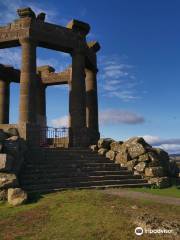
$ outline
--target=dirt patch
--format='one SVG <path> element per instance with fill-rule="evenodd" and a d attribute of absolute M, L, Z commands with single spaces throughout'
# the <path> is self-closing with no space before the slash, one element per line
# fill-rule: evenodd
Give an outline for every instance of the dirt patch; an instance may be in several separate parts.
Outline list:
<path fill-rule="evenodd" d="M 110 189 L 106 190 L 103 190 L 103 192 L 108 194 L 115 195 L 123 197 L 125 197 L 139 200 L 140 199 L 149 200 L 157 203 L 168 204 L 178 206 L 180 206 L 180 199 L 172 197 L 160 196 L 154 195 L 150 193 L 134 192 L 129 190 L 123 189 Z"/>
<path fill-rule="evenodd" d="M 32 232 L 36 233 L 34 232 L 38 231 L 39 232 L 46 222 L 48 217 L 48 209 L 46 208 L 42 208 L 40 209 L 32 209 L 25 212 L 20 213 L 16 216 L 13 217 L 13 221 L 12 222 L 12 218 L 5 219 L 0 221 L 1 231 L 0 235 L 1 239 L 6 240 L 15 240 L 18 235 L 18 237 L 31 236 Z"/>

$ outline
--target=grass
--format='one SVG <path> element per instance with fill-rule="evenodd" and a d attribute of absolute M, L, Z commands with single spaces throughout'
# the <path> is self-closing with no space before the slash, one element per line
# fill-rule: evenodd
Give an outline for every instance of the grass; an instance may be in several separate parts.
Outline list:
<path fill-rule="evenodd" d="M 163 219 L 180 221 L 180 207 L 168 205 L 159 204 L 143 200 L 134 200 L 106 194 L 101 191 L 93 190 L 70 190 L 66 191 L 45 195 L 38 199 L 38 196 L 34 196 L 28 204 L 17 207 L 12 207 L 6 203 L 0 202 L 0 239 L 3 240 L 122 240 L 127 240 L 140 239 L 134 235 L 134 230 L 137 226 L 133 223 L 133 219 L 140 213 L 154 214 Z M 141 240 L 146 240 L 153 239 L 148 234 L 141 236 Z M 158 235 L 156 239 L 176 239 L 174 238 L 167 238 Z"/>
<path fill-rule="evenodd" d="M 173 197 L 180 198 L 180 187 L 174 186 L 171 187 L 162 189 L 150 188 L 133 188 L 132 190 L 132 188 L 128 190 L 140 192 L 150 193 L 154 195 L 164 196 Z"/>

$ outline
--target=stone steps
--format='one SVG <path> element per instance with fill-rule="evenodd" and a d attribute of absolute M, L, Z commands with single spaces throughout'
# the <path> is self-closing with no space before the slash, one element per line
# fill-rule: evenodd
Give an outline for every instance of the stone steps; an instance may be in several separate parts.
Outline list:
<path fill-rule="evenodd" d="M 41 190 L 51 189 L 56 188 L 54 189 L 67 188 L 73 188 L 84 187 L 103 186 L 119 185 L 128 184 L 144 184 L 148 183 L 144 180 L 142 179 L 123 179 L 119 180 L 108 180 L 92 181 L 74 182 L 70 182 L 46 183 L 48 182 L 41 184 L 37 183 L 34 185 L 30 184 L 24 185 L 22 183 L 22 188 L 23 188 L 29 191 L 34 190 L 43 189 Z"/>
<path fill-rule="evenodd" d="M 23 183 L 28 184 L 38 183 L 37 182 L 39 183 L 37 184 L 49 182 L 56 183 L 56 182 L 60 183 L 73 182 L 90 181 L 99 181 L 104 180 L 102 181 L 109 180 L 113 180 L 130 179 L 141 179 L 141 176 L 123 175 L 115 175 L 97 176 L 73 176 L 69 177 L 55 176 L 50 176 L 49 175 L 48 180 L 46 175 L 39 177 L 39 175 L 36 175 L 36 177 L 28 177 L 28 176 L 23 178 Z"/>
<path fill-rule="evenodd" d="M 59 191 L 63 191 L 71 189 L 83 190 L 84 189 L 95 189 L 99 190 L 111 188 L 135 188 L 150 187 L 151 185 L 147 183 L 137 183 L 139 184 L 134 183 L 132 184 L 125 184 L 111 185 L 95 186 L 81 187 L 77 187 L 56 188 L 37 189 L 25 190 L 29 193 L 42 193 L 40 194 L 46 193 L 50 193 Z"/>
<path fill-rule="evenodd" d="M 127 170 L 123 170 L 119 171 L 96 171 L 78 172 L 73 171 L 69 172 L 53 171 L 48 173 L 48 178 L 55 177 L 53 178 L 63 177 L 61 178 L 67 177 L 65 178 L 76 177 L 85 177 L 90 176 L 88 177 L 95 176 L 128 176 L 128 177 L 132 176 L 131 172 Z M 46 177 L 47 179 L 47 173 L 46 171 L 42 172 L 35 172 L 35 171 L 31 174 L 28 173 L 30 172 L 23 172 L 25 173 L 21 174 L 21 177 L 23 177 L 23 179 L 42 178 Z M 141 175 L 135 175 L 139 177 Z"/>
<path fill-rule="evenodd" d="M 137 186 L 135 187 L 149 186 L 146 180 L 142 179 L 140 175 L 135 176 L 125 167 L 120 167 L 120 165 L 113 162 L 106 158 L 88 150 L 79 149 L 77 150 L 56 150 L 48 149 L 43 152 L 42 157 L 37 157 L 41 155 L 35 154 L 32 160 L 30 159 L 25 163 L 23 168 L 19 177 L 21 187 L 25 190 L 29 192 L 50 192 L 58 190 L 73 188 L 100 188 L 132 186 L 132 187 Z"/>

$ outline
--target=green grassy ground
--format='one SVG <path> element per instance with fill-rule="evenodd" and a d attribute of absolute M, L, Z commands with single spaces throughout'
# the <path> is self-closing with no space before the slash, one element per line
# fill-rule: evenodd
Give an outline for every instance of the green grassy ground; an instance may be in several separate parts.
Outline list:
<path fill-rule="evenodd" d="M 140 192 L 150 193 L 155 195 L 164 196 L 173 197 L 180 198 L 180 187 L 174 186 L 171 187 L 163 189 L 159 189 L 147 188 L 132 188 L 128 190 Z"/>
<path fill-rule="evenodd" d="M 30 203 L 19 207 L 12 207 L 6 203 L 0 202 L 0 239 L 3 240 L 122 240 L 127 240 L 140 239 L 133 233 L 136 226 L 133 221 L 138 214 L 146 213 L 148 214 L 157 216 L 163 219 L 180 221 L 180 207 L 168 205 L 159 204 L 143 200 L 128 199 L 106 194 L 101 191 L 93 190 L 75 190 L 73 191 L 66 191 L 52 194 L 44 195 L 39 199 L 33 198 L 34 203 Z M 146 240 L 153 239 L 176 239 L 171 236 L 165 237 L 161 235 L 154 238 L 146 234 L 139 238 Z"/>

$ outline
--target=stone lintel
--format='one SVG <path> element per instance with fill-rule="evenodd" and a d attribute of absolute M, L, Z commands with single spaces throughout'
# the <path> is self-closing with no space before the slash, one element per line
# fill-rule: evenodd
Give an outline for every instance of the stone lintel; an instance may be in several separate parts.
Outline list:
<path fill-rule="evenodd" d="M 71 80 L 71 75 L 72 71 L 70 66 L 69 68 L 66 69 L 62 72 L 57 73 L 53 72 L 47 73 L 43 75 L 41 75 L 41 79 L 43 84 L 47 86 L 58 85 L 64 84 L 68 84 Z"/>
<path fill-rule="evenodd" d="M 74 19 L 72 20 L 68 23 L 66 27 L 80 33 L 85 36 L 89 33 L 90 29 L 90 25 L 84 22 Z"/>
<path fill-rule="evenodd" d="M 9 65 L 0 64 L 0 77 L 1 79 L 6 81 L 19 83 L 20 81 L 20 70 L 16 69 Z"/>
<path fill-rule="evenodd" d="M 41 66 L 37 67 L 37 72 L 41 74 L 48 74 L 52 72 L 55 72 L 55 70 L 52 66 L 48 65 L 43 65 L 45 66 Z"/>

